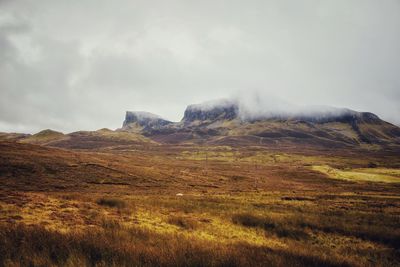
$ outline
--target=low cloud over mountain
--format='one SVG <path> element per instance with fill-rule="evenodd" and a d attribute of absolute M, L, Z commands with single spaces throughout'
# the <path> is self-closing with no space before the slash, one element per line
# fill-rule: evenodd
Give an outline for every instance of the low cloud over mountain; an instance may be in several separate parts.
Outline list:
<path fill-rule="evenodd" d="M 6 0 L 0 2 L 0 131 L 36 132 L 48 128 L 66 132 L 85 129 L 91 130 L 103 127 L 119 128 L 120 114 L 130 109 L 149 110 L 163 115 L 169 120 L 176 121 L 182 118 L 182 112 L 187 104 L 239 94 L 244 98 L 256 94 L 263 98 L 272 96 L 297 105 L 326 105 L 369 111 L 393 123 L 400 124 L 400 79 L 398 73 L 400 66 L 400 6 L 398 1 L 297 1 L 248 1 L 244 2 L 226 1 L 156 1 L 151 3 L 144 1 L 123 1 L 86 0 L 73 3 L 54 0 L 34 1 Z M 263 101 L 261 107 L 276 105 L 275 101 Z"/>
<path fill-rule="evenodd" d="M 245 144 L 258 145 L 274 143 L 283 143 L 316 145 L 325 147 L 330 146 L 351 146 L 363 144 L 377 144 L 381 145 L 400 144 L 400 128 L 382 120 L 375 114 L 368 112 L 359 112 L 349 109 L 328 107 L 322 106 L 289 108 L 283 112 L 267 107 L 263 110 L 253 108 L 240 99 L 210 101 L 200 104 L 189 105 L 185 110 L 183 119 L 178 122 L 173 122 L 162 119 L 160 116 L 149 113 L 139 112 L 127 112 L 121 131 L 125 131 L 139 133 L 164 143 L 206 142 L 233 145 L 237 144 L 241 145 Z M 232 138 L 236 139 L 233 143 Z"/>

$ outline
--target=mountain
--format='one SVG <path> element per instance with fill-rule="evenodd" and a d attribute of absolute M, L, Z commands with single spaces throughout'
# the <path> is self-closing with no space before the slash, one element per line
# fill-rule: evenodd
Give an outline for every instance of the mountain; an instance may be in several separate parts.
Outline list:
<path fill-rule="evenodd" d="M 159 129 L 170 124 L 172 124 L 172 122 L 163 119 L 159 116 L 158 115 L 147 112 L 141 111 L 127 111 L 126 113 L 125 120 L 123 123 L 123 129 L 125 130 L 141 132 L 142 131 L 147 131 L 155 129 Z"/>
<path fill-rule="evenodd" d="M 225 145 L 312 145 L 326 147 L 338 147 L 400 144 L 400 128 L 382 120 L 375 114 L 367 112 L 359 112 L 348 109 L 318 106 L 282 112 L 255 112 L 238 101 L 230 100 L 221 100 L 192 105 L 186 108 L 183 119 L 179 122 L 171 122 L 163 119 L 159 116 L 149 113 L 127 112 L 122 131 L 131 131 L 142 134 L 158 142 L 165 143 L 203 143 Z"/>
<path fill-rule="evenodd" d="M 156 146 L 160 144 L 176 144 L 187 145 L 194 144 L 230 146 L 261 146 L 273 148 L 294 148 L 298 147 L 323 149 L 360 147 L 370 149 L 400 147 L 400 128 L 380 119 L 377 115 L 367 112 L 359 112 L 349 109 L 317 106 L 298 109 L 289 108 L 280 112 L 264 111 L 255 111 L 254 107 L 246 105 L 237 100 L 217 100 L 188 106 L 181 121 L 177 122 L 172 122 L 152 113 L 140 111 L 127 111 L 125 117 L 122 128 L 116 130 L 102 129 L 95 131 L 81 131 L 65 134 L 48 129 L 32 135 L 0 133 L 0 140 L 15 141 L 21 143 L 36 144 L 62 148 L 81 149 L 99 149 L 126 150 L 142 147 Z"/>
<path fill-rule="evenodd" d="M 63 133 L 55 131 L 50 129 L 45 129 L 47 130 L 43 130 L 35 134 L 21 140 L 22 143 L 41 144 L 43 145 L 49 143 L 53 141 L 60 140 L 65 138 L 65 136 Z"/>
<path fill-rule="evenodd" d="M 35 134 L 27 136 L 28 137 L 18 139 L 18 143 L 24 143 L 46 145 L 46 146 L 62 148 L 81 149 L 125 149 L 130 147 L 143 146 L 156 145 L 156 143 L 143 135 L 137 133 L 126 131 L 114 131 L 105 128 L 95 131 L 79 131 L 67 134 L 65 134 L 51 130 L 45 130 Z"/>
<path fill-rule="evenodd" d="M 18 133 L 10 133 L 0 132 L 0 141 L 16 141 L 21 140 L 30 136 L 31 136 L 30 134 Z"/>
<path fill-rule="evenodd" d="M 198 104 L 190 105 L 186 108 L 182 122 L 186 125 L 193 123 L 197 121 L 201 123 L 205 123 L 220 120 L 232 120 L 238 118 L 239 114 L 239 106 L 237 102 L 228 100 L 222 100 L 224 101 L 211 102 L 207 102 L 202 104 Z"/>

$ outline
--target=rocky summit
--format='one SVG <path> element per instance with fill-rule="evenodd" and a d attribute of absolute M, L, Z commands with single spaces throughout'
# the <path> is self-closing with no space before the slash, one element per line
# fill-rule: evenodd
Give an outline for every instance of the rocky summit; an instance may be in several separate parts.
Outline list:
<path fill-rule="evenodd" d="M 231 101 L 227 100 L 225 101 L 213 102 L 209 102 L 202 104 L 198 104 L 190 105 L 186 108 L 182 122 L 186 123 L 190 123 L 196 121 L 210 121 L 208 122 L 219 120 L 232 120 L 238 118 L 239 114 L 239 104 L 235 101 Z"/>
<path fill-rule="evenodd" d="M 125 119 L 123 123 L 123 128 L 125 129 L 140 128 L 140 130 L 144 130 L 144 131 L 152 129 L 157 129 L 173 123 L 169 121 L 164 119 L 163 119 L 159 116 L 158 115 L 147 112 L 141 111 L 127 111 L 126 114 Z"/>
<path fill-rule="evenodd" d="M 205 143 L 225 145 L 283 145 L 287 144 L 296 145 L 313 145 L 325 147 L 335 147 L 358 146 L 362 144 L 379 145 L 400 144 L 400 128 L 380 119 L 377 115 L 367 112 L 359 112 L 344 108 L 322 107 L 313 107 L 281 112 L 253 112 L 250 107 L 242 105 L 237 101 L 229 100 L 220 100 L 200 104 L 190 105 L 186 108 L 183 118 L 180 122 L 173 122 L 163 119 L 159 116 L 148 112 L 127 112 L 123 126 L 120 130 L 139 133 L 155 141 L 163 143 Z"/>

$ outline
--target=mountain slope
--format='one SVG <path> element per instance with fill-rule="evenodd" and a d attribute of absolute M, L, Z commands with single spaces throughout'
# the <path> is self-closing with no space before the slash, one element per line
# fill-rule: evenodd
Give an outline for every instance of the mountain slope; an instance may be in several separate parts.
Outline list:
<path fill-rule="evenodd" d="M 20 142 L 23 143 L 40 144 L 44 145 L 51 142 L 59 140 L 62 140 L 67 138 L 63 133 L 51 130 L 52 129 L 47 129 L 39 132 L 26 138 L 21 139 Z"/>
<path fill-rule="evenodd" d="M 31 136 L 30 134 L 16 133 L 12 133 L 0 132 L 0 141 L 16 141 L 21 140 L 30 136 Z"/>
<path fill-rule="evenodd" d="M 138 133 L 125 131 L 114 131 L 107 129 L 101 129 L 96 131 L 81 131 L 65 134 L 60 133 L 50 130 L 45 130 L 33 135 L 17 140 L 21 143 L 39 144 L 54 147 L 76 149 L 123 149 L 132 146 L 141 146 L 156 145 L 156 142 Z"/>
<path fill-rule="evenodd" d="M 172 122 L 163 119 L 159 116 L 158 115 L 147 112 L 139 111 L 127 111 L 126 114 L 125 119 L 123 123 L 123 130 L 128 130 L 131 132 L 139 132 L 152 130 L 157 129 L 159 129 L 170 124 L 172 124 Z"/>
<path fill-rule="evenodd" d="M 310 109 L 275 113 L 271 112 L 259 113 L 254 113 L 236 101 L 225 100 L 188 106 L 181 122 L 173 122 L 162 120 L 159 116 L 153 115 L 145 120 L 131 120 L 127 115 L 122 130 L 140 133 L 154 140 L 164 143 L 202 143 L 234 145 L 271 145 L 294 144 L 313 145 L 325 147 L 341 147 L 365 145 L 400 145 L 400 128 L 382 120 L 373 113 L 326 107 L 314 107 Z"/>

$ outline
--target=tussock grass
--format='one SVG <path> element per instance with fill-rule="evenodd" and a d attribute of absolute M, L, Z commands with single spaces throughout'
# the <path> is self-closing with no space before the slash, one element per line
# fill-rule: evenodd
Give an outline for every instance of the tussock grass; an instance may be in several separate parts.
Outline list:
<path fill-rule="evenodd" d="M 400 257 L 396 251 L 399 246 L 400 234 L 398 226 L 397 198 L 381 196 L 361 195 L 336 195 L 296 194 L 291 191 L 284 194 L 266 194 L 218 195 L 201 197 L 188 195 L 184 198 L 162 195 L 158 196 L 136 195 L 128 196 L 114 195 L 112 199 L 123 200 L 126 206 L 122 211 L 108 206 L 96 204 L 96 199 L 101 199 L 101 195 L 83 196 L 80 203 L 78 196 L 69 201 L 60 194 L 60 202 L 55 198 L 40 198 L 35 194 L 36 204 L 24 205 L 20 211 L 13 205 L 0 204 L 3 211 L 0 215 L 0 222 L 4 218 L 10 219 L 21 214 L 18 221 L 44 226 L 47 233 L 53 235 L 52 230 L 63 231 L 63 237 L 76 236 L 83 240 L 90 240 L 92 235 L 103 235 L 104 242 L 120 244 L 115 248 L 116 253 L 122 252 L 132 254 L 125 246 L 133 242 L 143 243 L 143 250 L 163 250 L 167 243 L 174 242 L 181 243 L 185 240 L 198 248 L 209 257 L 214 257 L 214 261 L 205 262 L 211 264 L 224 262 L 216 252 L 239 255 L 246 259 L 238 262 L 254 265 L 252 260 L 247 261 L 247 257 L 253 253 L 260 253 L 264 262 L 283 262 L 280 266 L 288 263 L 282 255 L 305 259 L 297 266 L 304 266 L 309 261 L 347 264 L 362 266 L 372 263 L 376 266 L 397 266 L 400 262 Z M 115 260 L 103 260 L 95 263 L 86 255 L 80 255 L 74 252 L 77 245 L 71 243 L 71 254 L 66 260 L 65 265 L 75 266 L 100 265 L 125 265 Z M 47 262 L 39 265 L 64 265 L 45 260 L 46 255 L 39 255 L 37 262 Z M 303 195 L 315 201 L 302 201 Z M 337 260 L 343 252 L 347 252 L 341 261 Z M 134 206 L 134 212 L 125 212 Z M 173 262 L 175 256 L 167 255 Z M 197 253 L 194 249 L 186 253 Z M 243 249 L 248 255 L 240 254 Z M 141 260 L 139 265 L 147 265 Z M 286 197 L 295 200 L 289 202 Z M 274 254 L 266 256 L 266 252 Z M 207 252 L 212 247 L 213 251 Z M 158 254 L 154 257 L 162 257 Z"/>
<path fill-rule="evenodd" d="M 114 198 L 101 198 L 97 200 L 96 203 L 100 205 L 105 206 L 116 208 L 125 208 L 126 206 L 126 202 L 120 199 Z"/>
<path fill-rule="evenodd" d="M 352 237 L 360 238 L 361 239 L 379 243 L 394 248 L 400 248 L 400 231 L 398 226 L 399 216 L 385 216 L 373 214 L 364 214 L 355 212 L 351 212 L 339 214 L 330 214 L 326 212 L 316 216 L 303 216 L 293 219 L 293 223 L 299 227 L 304 228 L 308 228 L 314 231 L 319 231 Z"/>
<path fill-rule="evenodd" d="M 196 229 L 198 225 L 198 222 L 195 220 L 191 218 L 175 215 L 169 217 L 168 222 L 170 224 L 175 225 L 182 228 L 187 229 Z"/>
<path fill-rule="evenodd" d="M 314 201 L 315 199 L 310 197 L 296 196 L 285 196 L 280 198 L 283 200 L 290 201 Z"/>
<path fill-rule="evenodd" d="M 276 234 L 279 237 L 291 238 L 293 239 L 300 240 L 308 238 L 308 234 L 301 228 L 299 228 L 289 222 L 281 221 L 277 221 L 269 217 L 264 217 L 258 216 L 248 213 L 242 213 L 240 214 L 236 214 L 232 216 L 233 223 L 242 225 L 246 227 L 256 227 L 264 229 L 268 232 Z"/>
<path fill-rule="evenodd" d="M 400 188 L 398 183 L 349 182 L 345 179 L 328 179 L 325 174 L 312 169 L 312 166 L 325 166 L 359 179 L 360 175 L 378 180 L 385 176 L 400 179 L 398 154 L 385 156 L 384 152 L 375 154 L 344 151 L 339 154 L 321 151 L 300 151 L 296 148 L 296 153 L 248 147 L 211 149 L 186 146 L 148 146 L 143 150 L 136 146 L 84 152 L 53 149 L 25 144 L 0 144 L 0 170 L 2 177 L 0 188 L 0 266 L 347 266 L 400 266 L 399 242 Z M 88 142 L 82 139 L 80 145 L 87 148 Z M 105 145 L 122 143 L 108 140 Z M 176 197 L 177 192 L 183 192 L 185 197 Z M 377 166 L 367 165 L 375 161 Z M 208 170 L 204 174 L 205 163 Z"/>
<path fill-rule="evenodd" d="M 317 255 L 305 255 L 301 250 L 297 253 L 252 246 L 248 244 L 238 244 L 222 245 L 204 241 L 189 239 L 181 235 L 168 236 L 155 234 L 143 229 L 131 228 L 123 228 L 119 231 L 105 231 L 93 230 L 83 233 L 75 233 L 63 234 L 47 230 L 42 227 L 18 225 L 0 229 L 0 265 L 39 266 L 137 266 L 281 266 L 351 266 L 345 260 L 337 258 L 326 259 Z"/>

